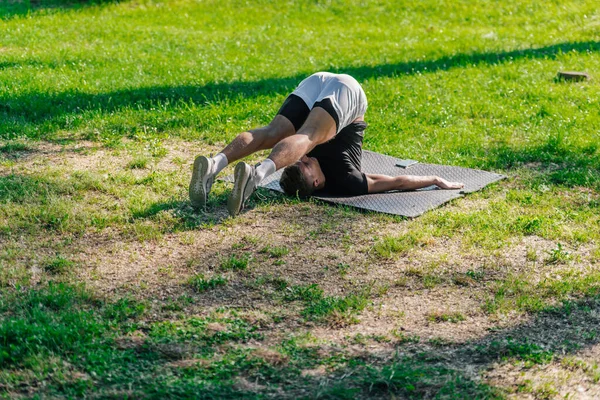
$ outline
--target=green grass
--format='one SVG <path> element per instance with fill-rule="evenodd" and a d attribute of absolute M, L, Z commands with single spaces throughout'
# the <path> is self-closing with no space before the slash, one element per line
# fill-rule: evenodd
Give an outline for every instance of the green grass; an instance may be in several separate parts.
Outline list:
<path fill-rule="evenodd" d="M 148 159 L 144 157 L 138 157 L 134 159 L 126 166 L 130 169 L 144 169 L 147 167 L 148 163 Z"/>
<path fill-rule="evenodd" d="M 335 329 L 356 322 L 361 313 L 385 310 L 387 295 L 426 296 L 428 291 L 474 290 L 485 318 L 509 318 L 514 313 L 570 315 L 572 302 L 594 299 L 600 294 L 596 269 L 600 258 L 600 116 L 598 112 L 600 57 L 600 15 L 595 1 L 371 1 L 311 1 L 73 0 L 6 2 L 0 3 L 0 23 L 4 34 L 0 50 L 0 367 L 0 396 L 191 398 L 202 392 L 208 398 L 256 397 L 359 398 L 379 397 L 496 398 L 503 393 L 442 364 L 434 353 L 382 362 L 338 351 L 339 355 L 323 355 L 318 341 L 279 340 L 293 329 Z M 287 94 L 305 77 L 318 70 L 349 73 L 361 83 L 369 99 L 365 148 L 398 157 L 495 171 L 507 175 L 508 179 L 413 220 L 360 213 L 318 205 L 261 193 L 264 199 L 250 201 L 260 219 L 267 210 L 292 207 L 310 227 L 286 217 L 282 227 L 266 226 L 275 239 L 257 233 L 241 238 L 236 235 L 252 218 L 227 219 L 222 215 L 228 184 L 216 181 L 205 214 L 194 211 L 186 200 L 190 159 L 176 146 L 196 144 L 212 153 L 241 131 L 269 123 Z M 192 247 L 183 252 L 210 252 L 207 276 L 187 274 L 181 281 L 190 293 L 144 300 L 144 281 L 136 293 L 99 296 L 89 289 L 58 282 L 95 279 L 96 270 L 113 260 L 88 258 L 87 247 L 116 246 L 170 249 L 175 236 Z M 510 339 L 506 336 L 480 346 L 480 354 L 499 362 L 521 361 L 529 367 L 553 363 L 561 354 L 532 339 Z M 267 313 L 267 321 L 256 322 L 239 311 L 203 308 L 212 289 L 227 283 L 215 270 L 235 274 L 253 307 L 282 307 Z M 427 341 L 398 327 L 392 335 L 397 346 L 448 348 L 440 338 Z M 362 289 L 372 270 L 392 272 L 398 263 L 405 271 L 377 284 L 378 305 L 373 304 L 371 291 Z M 289 360 L 278 366 L 255 354 L 250 347 L 267 339 Z M 558 70 L 587 70 L 594 79 L 573 84 L 555 80 Z M 438 313 L 422 323 L 458 322 L 451 329 L 468 324 L 461 313 Z M 507 268 L 506 257 L 525 241 L 524 264 Z M 317 275 L 273 276 L 273 264 L 290 271 L 321 271 Z M 328 381 L 301 374 L 303 370 L 325 368 Z M 239 385 L 239 376 L 258 385 L 254 391 Z M 316 255 L 330 251 L 338 258 L 319 260 Z M 71 166 L 65 161 L 87 157 L 84 164 Z M 325 295 L 333 281 L 340 295 Z M 593 343 L 598 334 L 591 331 L 583 343 Z M 195 247 L 203 239 L 216 247 Z M 432 254 L 448 246 L 449 255 Z M 124 268 L 137 260 L 121 259 Z M 265 265 L 272 269 L 253 274 Z"/>
<path fill-rule="evenodd" d="M 59 255 L 55 257 L 50 259 L 44 263 L 44 270 L 51 274 L 58 274 L 62 273 L 67 272 L 74 266 L 74 262 L 67 259 Z"/>
<path fill-rule="evenodd" d="M 516 309 L 533 312 L 537 312 L 551 308 L 555 303 L 572 299 L 589 297 L 594 298 L 600 294 L 600 274 L 595 271 L 585 274 L 569 269 L 563 269 L 556 272 L 554 278 L 549 278 L 533 283 L 531 276 L 510 276 L 504 280 L 496 282 L 493 297 L 488 298 L 483 309 L 490 313 L 497 313 L 508 312 Z"/>
<path fill-rule="evenodd" d="M 510 338 L 503 341 L 493 341 L 487 346 L 478 349 L 481 353 L 502 359 L 515 359 L 520 361 L 524 361 L 527 365 L 531 366 L 537 364 L 547 364 L 552 361 L 554 355 L 552 351 L 543 349 L 542 347 L 534 343 L 530 343 L 527 341 L 518 341 Z"/>
<path fill-rule="evenodd" d="M 115 303 L 108 303 L 92 296 L 85 289 L 64 285 L 51 285 L 40 289 L 3 296 L 0 301 L 0 335 L 2 371 L 0 381 L 8 393 L 41 378 L 47 383 L 38 393 L 46 395 L 84 396 L 89 393 L 108 397 L 117 388 L 127 386 L 129 395 L 136 397 L 146 394 L 154 397 L 193 396 L 200 389 L 209 399 L 235 396 L 256 397 L 255 393 L 245 391 L 235 385 L 235 378 L 241 374 L 262 383 L 270 382 L 275 385 L 269 392 L 272 396 L 284 384 L 289 394 L 310 393 L 312 397 L 323 393 L 314 379 L 300 376 L 301 369 L 322 365 L 333 365 L 334 377 L 326 389 L 330 396 L 342 394 L 380 395 L 407 394 L 417 397 L 429 392 L 443 395 L 449 393 L 488 395 L 496 393 L 494 389 L 463 377 L 459 372 L 427 364 L 417 359 L 398 359 L 387 365 L 366 364 L 362 359 L 339 355 L 332 357 L 319 355 L 296 339 L 284 340 L 279 348 L 290 360 L 281 365 L 275 365 L 246 349 L 236 347 L 231 344 L 262 340 L 262 333 L 232 312 L 205 317 L 189 317 L 176 321 L 157 321 L 146 327 L 138 322 L 144 311 L 143 306 L 125 298 Z M 357 379 L 345 380 L 349 366 L 354 370 Z M 172 364 L 185 359 L 195 361 L 175 368 Z M 31 370 L 29 375 L 17 373 L 23 369 Z"/>
<path fill-rule="evenodd" d="M 463 313 L 457 312 L 450 312 L 446 313 L 442 312 L 436 312 L 434 313 L 430 313 L 427 318 L 428 321 L 436 323 L 445 322 L 457 323 L 460 322 L 465 321 L 466 318 Z"/>
<path fill-rule="evenodd" d="M 357 322 L 356 315 L 370 304 L 370 299 L 371 288 L 368 287 L 356 293 L 351 293 L 344 296 L 326 296 L 323 290 L 315 283 L 310 285 L 299 285 L 287 287 L 284 296 L 285 300 L 290 301 L 299 300 L 303 302 L 305 307 L 301 314 L 306 318 L 310 320 L 327 320 L 344 324 Z"/>
<path fill-rule="evenodd" d="M 197 292 L 201 292 L 220 286 L 226 285 L 227 279 L 222 276 L 218 276 L 207 279 L 202 274 L 198 274 L 193 276 L 188 280 L 188 284 Z"/>
<path fill-rule="evenodd" d="M 225 270 L 246 270 L 251 260 L 251 256 L 247 253 L 239 256 L 233 254 L 227 258 L 222 261 L 220 265 L 220 269 Z"/>
<path fill-rule="evenodd" d="M 260 253 L 263 253 L 267 254 L 272 258 L 280 258 L 288 254 L 289 253 L 289 249 L 287 247 L 283 246 L 266 246 L 260 250 Z"/>

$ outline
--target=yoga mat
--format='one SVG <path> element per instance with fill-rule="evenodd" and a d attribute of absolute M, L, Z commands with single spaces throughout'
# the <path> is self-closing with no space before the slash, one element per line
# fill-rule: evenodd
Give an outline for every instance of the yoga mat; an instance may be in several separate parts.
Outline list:
<path fill-rule="evenodd" d="M 362 171 L 369 174 L 383 174 L 392 176 L 407 175 L 436 175 L 448 180 L 461 182 L 465 184 L 464 189 L 454 190 L 442 190 L 434 186 L 413 191 L 397 191 L 357 196 L 333 196 L 321 193 L 313 197 L 329 203 L 341 204 L 361 209 L 409 217 L 416 217 L 428 211 L 465 194 L 477 191 L 490 184 L 507 177 L 499 174 L 478 170 L 460 167 L 417 163 L 404 168 L 395 165 L 405 160 L 369 151 L 363 150 Z M 283 170 L 279 171 L 263 180 L 258 186 L 284 193 L 279 184 L 280 177 Z M 232 181 L 234 177 L 228 177 L 224 180 Z"/>

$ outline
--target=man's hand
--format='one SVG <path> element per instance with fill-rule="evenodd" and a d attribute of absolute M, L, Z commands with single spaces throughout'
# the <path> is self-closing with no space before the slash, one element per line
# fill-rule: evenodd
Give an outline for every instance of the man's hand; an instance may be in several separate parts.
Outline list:
<path fill-rule="evenodd" d="M 436 182 L 435 183 L 436 185 L 442 189 L 460 189 L 464 187 L 464 183 L 458 182 L 451 182 L 439 177 L 438 177 Z"/>

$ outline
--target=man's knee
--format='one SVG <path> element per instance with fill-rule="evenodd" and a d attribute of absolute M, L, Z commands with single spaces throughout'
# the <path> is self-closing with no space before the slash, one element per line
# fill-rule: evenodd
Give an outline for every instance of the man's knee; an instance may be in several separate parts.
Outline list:
<path fill-rule="evenodd" d="M 262 140 L 265 144 L 264 148 L 271 148 L 280 141 L 296 133 L 293 124 L 286 118 L 278 114 L 271 122 L 270 124 L 262 128 L 255 130 L 254 133 L 260 136 Z"/>

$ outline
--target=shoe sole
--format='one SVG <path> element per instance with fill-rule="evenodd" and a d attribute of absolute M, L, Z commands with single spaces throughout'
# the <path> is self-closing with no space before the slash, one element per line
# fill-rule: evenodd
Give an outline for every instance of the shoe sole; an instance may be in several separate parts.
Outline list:
<path fill-rule="evenodd" d="M 209 160 L 203 156 L 198 156 L 194 162 L 192 176 L 189 187 L 189 195 L 191 203 L 194 208 L 206 208 L 207 193 L 205 191 L 206 183 L 206 177 L 209 166 Z"/>
<path fill-rule="evenodd" d="M 230 215 L 234 216 L 238 215 L 241 211 L 243 206 L 244 198 L 244 191 L 250 177 L 250 172 L 251 168 L 244 162 L 241 162 L 236 165 L 234 172 L 234 187 L 228 198 L 227 208 Z"/>

